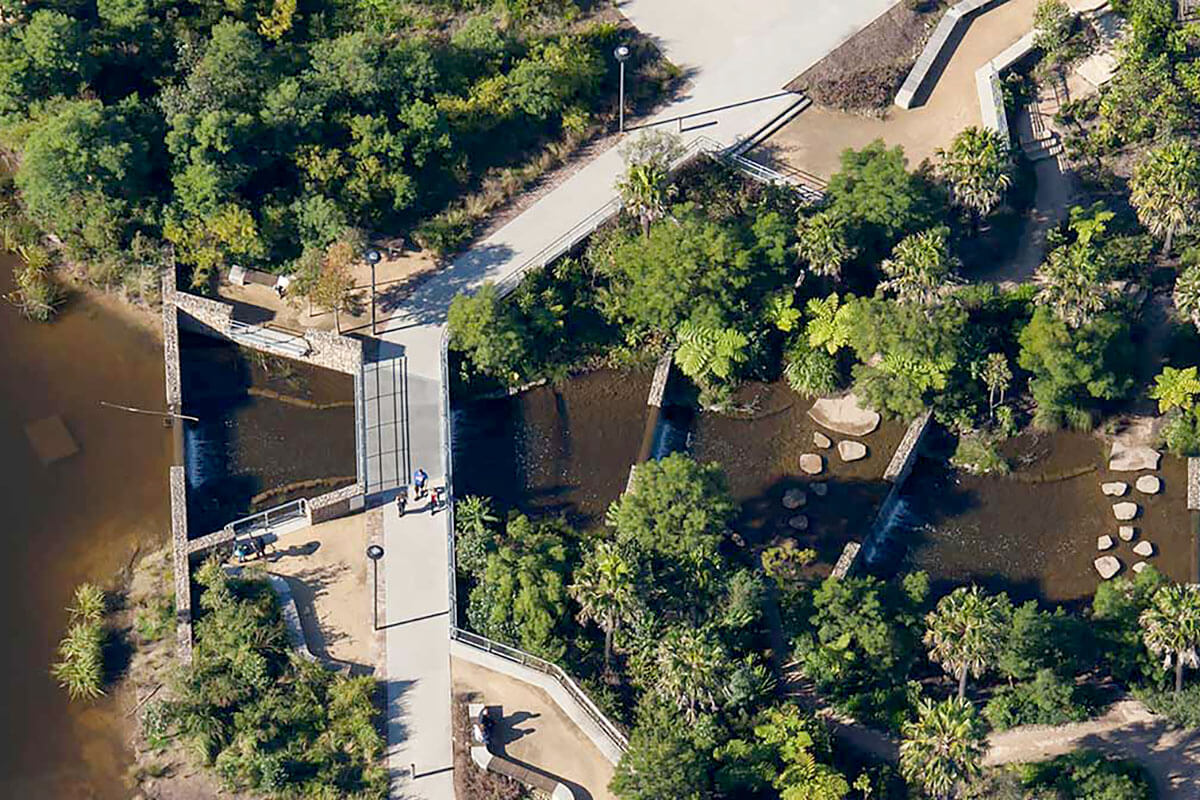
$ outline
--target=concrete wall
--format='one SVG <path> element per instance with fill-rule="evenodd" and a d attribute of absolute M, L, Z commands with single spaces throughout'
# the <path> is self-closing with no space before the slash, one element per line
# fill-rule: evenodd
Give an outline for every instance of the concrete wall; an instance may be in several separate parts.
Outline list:
<path fill-rule="evenodd" d="M 999 133 L 1007 141 L 1010 135 L 1004 100 L 1000 74 L 1033 50 L 1036 33 L 1031 31 L 1015 43 L 1003 51 L 976 71 L 976 82 L 983 126 Z"/>
<path fill-rule="evenodd" d="M 363 510 L 365 502 L 365 485 L 360 481 L 354 484 L 338 489 L 308 500 L 307 506 L 310 523 L 313 525 Z"/>
<path fill-rule="evenodd" d="M 899 108 L 910 109 L 915 105 L 927 80 L 940 62 L 950 57 L 949 46 L 957 44 L 963 30 L 973 16 L 1005 2 L 1005 0 L 963 0 L 946 11 L 893 101 Z"/>
<path fill-rule="evenodd" d="M 169 467 L 173 568 L 177 629 L 177 651 L 182 663 L 190 663 L 192 651 L 192 626 L 190 570 L 188 554 L 187 530 L 186 482 L 185 467 L 177 465 Z"/>
<path fill-rule="evenodd" d="M 1187 509 L 1194 511 L 1200 511 L 1200 458 L 1192 457 L 1188 459 L 1187 470 Z"/>

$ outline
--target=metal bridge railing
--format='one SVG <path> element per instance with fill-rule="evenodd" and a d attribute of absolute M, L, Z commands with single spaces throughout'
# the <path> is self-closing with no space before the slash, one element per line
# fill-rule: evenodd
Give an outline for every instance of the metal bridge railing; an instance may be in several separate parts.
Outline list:
<path fill-rule="evenodd" d="M 261 349 L 292 357 L 303 357 L 312 350 L 308 342 L 302 335 L 263 325 L 252 324 L 230 319 L 228 333 L 233 341 L 249 343 L 257 349 Z"/>
<path fill-rule="evenodd" d="M 272 529 L 293 521 L 303 519 L 307 521 L 308 517 L 307 499 L 299 499 L 238 519 L 226 524 L 223 529 L 231 533 L 237 538 L 249 536 L 258 536 L 269 533 Z"/>

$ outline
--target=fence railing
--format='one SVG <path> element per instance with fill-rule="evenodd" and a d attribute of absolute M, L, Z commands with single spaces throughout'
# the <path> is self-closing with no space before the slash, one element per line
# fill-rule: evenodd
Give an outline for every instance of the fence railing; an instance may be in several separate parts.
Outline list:
<path fill-rule="evenodd" d="M 235 341 L 251 342 L 258 348 L 278 353 L 287 356 L 302 357 L 312 351 L 308 341 L 301 335 L 277 328 L 243 322 L 236 320 L 230 320 L 228 334 Z"/>
<path fill-rule="evenodd" d="M 459 642 L 541 672 L 555 679 L 622 753 L 628 750 L 628 739 L 606 716 L 570 676 L 554 663 L 472 632 L 451 626 L 451 637 Z"/>
<path fill-rule="evenodd" d="M 308 518 L 307 499 L 299 499 L 233 521 L 223 526 L 223 530 L 230 532 L 237 538 L 248 536 L 257 536 L 269 532 L 274 528 L 295 520 Z"/>
<path fill-rule="evenodd" d="M 455 521 L 454 510 L 452 472 L 453 452 L 453 419 L 450 413 L 448 353 L 449 341 L 449 330 L 444 328 L 441 338 L 440 347 L 440 365 L 442 385 L 442 401 L 440 405 L 440 420 L 442 440 L 442 452 L 445 483 L 444 497 L 446 497 L 448 588 L 450 629 L 452 639 L 457 628 L 458 618 L 456 573 Z"/>

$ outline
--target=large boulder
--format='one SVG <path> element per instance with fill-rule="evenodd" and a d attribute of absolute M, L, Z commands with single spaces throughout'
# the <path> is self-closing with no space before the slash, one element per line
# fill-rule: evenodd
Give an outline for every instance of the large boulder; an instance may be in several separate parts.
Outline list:
<path fill-rule="evenodd" d="M 1114 442 L 1111 449 L 1109 466 L 1109 470 L 1127 472 L 1134 471 L 1157 470 L 1161 456 L 1160 452 L 1148 447 L 1127 445 L 1121 442 Z"/>
<path fill-rule="evenodd" d="M 1146 540 L 1142 540 L 1133 546 L 1133 552 L 1138 555 L 1144 557 L 1149 557 L 1154 555 L 1154 547 L 1152 543 Z"/>
<path fill-rule="evenodd" d="M 793 510 L 801 507 L 805 505 L 807 501 L 807 495 L 803 490 L 794 488 L 785 492 L 782 498 L 782 505 L 789 510 Z"/>
<path fill-rule="evenodd" d="M 882 421 L 879 413 L 861 406 L 856 396 L 851 393 L 839 398 L 822 398 L 816 401 L 808 413 L 811 418 L 823 427 L 847 436 L 862 437 L 874 432 Z"/>
<path fill-rule="evenodd" d="M 1161 481 L 1157 476 L 1151 475 L 1145 475 L 1138 478 L 1135 484 L 1136 489 L 1143 494 L 1154 495 L 1161 491 Z"/>
<path fill-rule="evenodd" d="M 799 461 L 800 469 L 805 473 L 811 475 L 818 475 L 824 470 L 824 461 L 823 457 L 817 454 L 807 453 L 801 455 Z"/>
<path fill-rule="evenodd" d="M 1113 511 L 1117 520 L 1122 521 L 1126 521 L 1133 520 L 1138 514 L 1139 508 L 1136 503 L 1126 501 L 1117 503 L 1113 505 Z"/>
<path fill-rule="evenodd" d="M 838 453 L 841 459 L 846 462 L 851 462 L 860 460 L 866 457 L 868 451 L 866 445 L 856 441 L 848 440 L 843 440 L 838 443 L 837 447 Z"/>
<path fill-rule="evenodd" d="M 1107 580 L 1115 576 L 1122 569 L 1122 564 L 1120 560 L 1114 556 L 1110 555 L 1105 555 L 1094 560 L 1094 566 L 1102 579 Z"/>
<path fill-rule="evenodd" d="M 1102 491 L 1104 495 L 1109 496 L 1119 497 L 1124 495 L 1128 489 L 1128 485 L 1124 482 L 1106 482 L 1101 485 Z"/>

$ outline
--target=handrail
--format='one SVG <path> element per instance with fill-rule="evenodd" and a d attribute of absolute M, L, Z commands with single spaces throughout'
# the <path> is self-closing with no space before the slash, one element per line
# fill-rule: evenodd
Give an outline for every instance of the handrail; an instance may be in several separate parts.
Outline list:
<path fill-rule="evenodd" d="M 628 738 L 605 715 L 591 699 L 564 670 L 551 662 L 518 649 L 490 639 L 481 635 L 452 626 L 451 631 L 451 638 L 469 646 L 536 670 L 554 678 L 584 710 L 592 720 L 622 753 L 628 751 Z"/>
<path fill-rule="evenodd" d="M 452 474 L 453 420 L 450 413 L 449 398 L 449 370 L 448 366 L 449 328 L 443 328 L 440 344 L 440 364 L 442 387 L 442 400 L 439 411 L 442 440 L 442 452 L 445 481 L 444 495 L 446 499 L 448 586 L 450 635 L 453 640 L 458 623 L 455 526 Z"/>
<path fill-rule="evenodd" d="M 268 531 L 272 526 L 271 517 L 276 516 L 276 524 L 281 516 L 283 520 L 295 519 L 308 514 L 306 499 L 302 498 L 269 508 L 263 511 L 248 515 L 225 524 L 222 529 L 232 533 L 236 536 L 248 531 L 263 529 Z"/>

